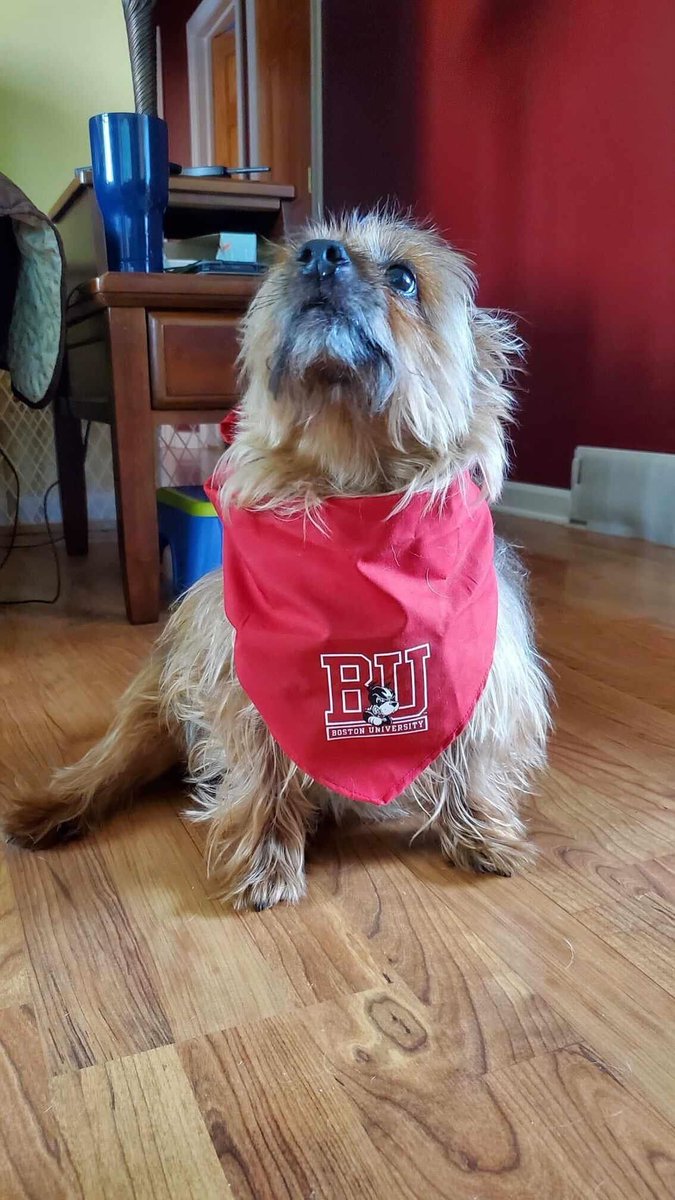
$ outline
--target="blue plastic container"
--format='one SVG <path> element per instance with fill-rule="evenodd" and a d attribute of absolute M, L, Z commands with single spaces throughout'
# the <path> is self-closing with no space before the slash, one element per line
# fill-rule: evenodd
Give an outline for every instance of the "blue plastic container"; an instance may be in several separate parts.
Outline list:
<path fill-rule="evenodd" d="M 168 546 L 171 551 L 174 596 L 180 596 L 207 573 L 222 566 L 222 526 L 215 511 L 201 486 L 185 486 L 173 488 L 162 488 L 157 491 L 160 554 Z"/>
<path fill-rule="evenodd" d="M 132 113 L 103 113 L 91 118 L 89 124 L 94 189 L 103 220 L 109 270 L 129 272 L 161 272 L 163 268 L 163 215 L 168 202 L 169 165 L 167 124 L 161 119 L 152 115 Z"/>

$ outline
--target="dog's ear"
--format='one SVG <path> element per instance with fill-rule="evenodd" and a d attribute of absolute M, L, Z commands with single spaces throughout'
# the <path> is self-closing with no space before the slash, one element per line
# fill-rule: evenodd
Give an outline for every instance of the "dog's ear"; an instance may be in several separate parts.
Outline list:
<path fill-rule="evenodd" d="M 507 468 L 506 438 L 508 425 L 513 418 L 514 400 L 508 385 L 522 358 L 524 347 L 510 320 L 502 314 L 476 308 L 472 315 L 475 361 L 474 387 L 473 392 L 474 414 L 471 440 L 474 444 L 474 460 L 482 477 L 485 492 L 489 501 L 495 501 L 501 492 Z"/>

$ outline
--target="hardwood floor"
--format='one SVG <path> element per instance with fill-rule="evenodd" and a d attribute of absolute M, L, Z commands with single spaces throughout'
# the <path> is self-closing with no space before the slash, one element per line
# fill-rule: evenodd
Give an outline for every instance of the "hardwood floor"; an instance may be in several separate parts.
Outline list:
<path fill-rule="evenodd" d="M 528 810 L 540 854 L 536 867 L 520 879 L 470 877 L 446 867 L 435 853 L 362 828 L 322 834 L 311 852 L 309 897 L 302 906 L 236 916 L 208 898 L 198 830 L 179 819 L 180 793 L 153 796 L 82 843 L 34 854 L 0 847 L 0 1198 L 315 1200 L 643 1200 L 675 1196 L 675 551 L 511 518 L 500 526 L 526 547 L 543 649 L 551 661 L 558 702 L 550 768 Z M 157 631 L 125 624 L 112 545 L 101 544 L 83 562 L 69 561 L 63 598 L 55 608 L 8 608 L 0 614 L 0 754 L 4 795 L 42 780 L 49 767 L 75 756 L 95 737 Z M 36 550 L 15 555 L 10 570 L 32 568 L 25 587 L 49 589 L 49 559 Z"/>

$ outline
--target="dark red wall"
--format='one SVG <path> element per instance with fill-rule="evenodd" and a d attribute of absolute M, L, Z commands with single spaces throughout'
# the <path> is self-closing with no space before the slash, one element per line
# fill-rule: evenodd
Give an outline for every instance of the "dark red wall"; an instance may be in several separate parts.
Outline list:
<path fill-rule="evenodd" d="M 413 204 L 417 190 L 413 164 L 419 137 L 417 106 L 421 71 L 419 22 L 416 3 L 400 0 L 322 0 L 323 69 L 324 202 L 330 210 L 374 205 L 380 199 L 395 197 L 406 206 Z"/>
<path fill-rule="evenodd" d="M 393 191 L 431 217 L 477 262 L 481 302 L 520 313 L 520 330 L 531 346 L 521 400 L 520 424 L 515 434 L 517 479 L 568 487 L 573 447 L 584 443 L 675 452 L 675 7 L 670 0 L 427 0 L 388 7 L 416 11 L 417 23 L 381 46 L 368 9 L 358 20 L 353 0 L 326 0 L 327 9 L 353 9 L 356 55 L 346 54 L 326 41 L 326 190 L 328 202 L 370 201 Z"/>

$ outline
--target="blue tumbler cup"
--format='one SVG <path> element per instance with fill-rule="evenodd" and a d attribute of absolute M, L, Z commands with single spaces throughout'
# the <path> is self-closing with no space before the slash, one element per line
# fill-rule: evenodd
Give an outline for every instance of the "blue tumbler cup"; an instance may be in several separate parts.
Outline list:
<path fill-rule="evenodd" d="M 128 272 L 161 272 L 163 268 L 163 215 L 168 202 L 169 161 L 168 154 L 168 132 L 166 123 L 154 115 L 131 113 L 104 113 L 90 118 L 89 125 L 94 189 L 103 220 L 109 270 Z"/>

